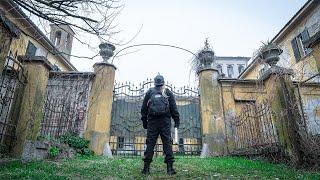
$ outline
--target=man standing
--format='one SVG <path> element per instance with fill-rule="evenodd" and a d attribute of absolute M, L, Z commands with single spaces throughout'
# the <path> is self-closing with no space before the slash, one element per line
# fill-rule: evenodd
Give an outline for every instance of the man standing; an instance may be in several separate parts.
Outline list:
<path fill-rule="evenodd" d="M 146 94 L 144 98 L 141 110 L 142 119 L 144 129 L 147 129 L 147 137 L 146 142 L 147 146 L 146 150 L 144 154 L 144 167 L 142 171 L 143 174 L 150 174 L 150 164 L 152 160 L 154 152 L 154 148 L 158 137 L 160 135 L 163 145 L 163 149 L 165 156 L 165 161 L 164 161 L 167 165 L 167 174 L 171 175 L 176 174 L 175 170 L 173 168 L 174 156 L 173 158 L 172 143 L 173 143 L 171 135 L 171 116 L 174 120 L 174 127 L 178 128 L 180 123 L 179 114 L 173 93 L 168 89 L 165 88 L 164 83 L 164 78 L 159 73 L 154 79 L 154 83 L 155 87 L 149 89 Z"/>

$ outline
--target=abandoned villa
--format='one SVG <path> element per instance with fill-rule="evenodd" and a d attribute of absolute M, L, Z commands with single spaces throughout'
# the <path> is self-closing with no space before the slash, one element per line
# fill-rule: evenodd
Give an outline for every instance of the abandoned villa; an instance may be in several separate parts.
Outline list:
<path fill-rule="evenodd" d="M 287 158 L 298 163 L 307 159 L 319 161 L 320 127 L 320 0 L 309 0 L 283 27 L 272 39 L 270 43 L 273 47 L 257 52 L 251 57 L 232 57 L 216 55 L 207 41 L 204 46 L 196 55 L 198 83 L 193 87 L 176 87 L 169 82 L 165 84 L 175 95 L 181 120 L 178 143 L 173 145 L 174 154 L 205 157 L 212 156 L 258 154 Z M 148 79 L 138 84 L 115 82 L 115 74 L 117 67 L 111 61 L 116 52 L 116 46 L 106 42 L 99 45 L 102 61 L 93 65 L 94 72 L 79 72 L 70 61 L 75 32 L 67 25 L 52 24 L 48 35 L 44 34 L 26 14 L 16 4 L 9 0 L 0 0 L 0 7 L 0 135 L 0 147 L 15 156 L 27 160 L 47 158 L 50 145 L 46 143 L 46 138 L 56 138 L 67 133 L 74 133 L 90 141 L 89 147 L 96 155 L 117 156 L 142 156 L 146 146 L 146 132 L 139 117 L 143 98 L 148 89 L 153 86 L 153 79 Z M 155 155 L 162 155 L 162 145 L 159 137 L 156 147 Z"/>

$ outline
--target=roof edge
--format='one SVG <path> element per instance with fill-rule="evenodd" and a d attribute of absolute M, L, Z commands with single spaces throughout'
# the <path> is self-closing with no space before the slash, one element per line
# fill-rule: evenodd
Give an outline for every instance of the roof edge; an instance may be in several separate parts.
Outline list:
<path fill-rule="evenodd" d="M 308 0 L 291 18 L 273 38 L 271 41 L 271 42 L 275 42 L 280 40 L 287 34 L 286 31 L 291 27 L 295 25 L 300 19 L 302 15 L 306 13 L 310 13 L 310 9 L 314 7 L 313 5 L 314 5 L 320 2 L 319 0 Z"/>
<path fill-rule="evenodd" d="M 70 61 L 69 61 L 60 53 L 54 53 L 56 52 L 60 52 L 53 44 L 48 38 L 34 23 L 31 19 L 29 19 L 19 6 L 11 0 L 8 0 L 3 2 L 3 3 L 7 3 L 7 5 L 11 6 L 16 12 L 22 16 L 21 20 L 25 20 L 28 24 L 30 24 L 35 31 L 42 37 L 44 37 L 37 40 L 36 40 L 37 42 L 43 40 L 43 43 L 45 43 L 47 47 L 52 49 L 55 52 L 51 52 L 53 55 L 58 57 L 63 61 L 61 62 L 74 71 L 78 71 L 77 70 Z M 49 52 L 51 51 L 47 49 Z"/>

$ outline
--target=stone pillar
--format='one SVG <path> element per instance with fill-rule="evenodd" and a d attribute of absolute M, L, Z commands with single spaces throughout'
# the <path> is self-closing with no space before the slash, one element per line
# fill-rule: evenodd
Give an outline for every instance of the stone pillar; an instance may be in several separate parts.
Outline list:
<path fill-rule="evenodd" d="M 111 116 L 113 97 L 114 84 L 115 74 L 116 67 L 112 64 L 104 62 L 94 64 L 94 71 L 96 75 L 91 88 L 90 94 L 87 126 L 85 134 L 86 139 L 90 140 L 90 148 L 98 155 L 106 154 L 103 152 L 110 152 L 109 141 L 110 136 Z"/>
<path fill-rule="evenodd" d="M 199 71 L 200 96 L 200 108 L 202 131 L 202 135 L 203 146 L 201 154 L 201 157 L 214 156 L 219 156 L 224 154 L 226 146 L 225 143 L 225 137 L 224 130 L 225 128 L 223 116 L 223 110 L 221 100 L 221 96 L 220 85 L 218 81 L 218 74 L 219 76 L 218 70 L 210 68 L 206 68 Z"/>
<path fill-rule="evenodd" d="M 271 104 L 271 108 L 274 114 L 273 119 L 278 135 L 279 144 L 283 150 L 283 154 L 295 164 L 300 164 L 302 161 L 302 150 L 308 147 L 303 147 L 302 139 L 304 135 L 303 136 L 303 131 L 299 131 L 299 127 L 298 122 L 301 121 L 301 117 L 297 99 L 296 99 L 294 91 L 294 87 L 292 83 L 291 76 L 294 71 L 278 67 L 271 67 L 266 73 L 264 78 L 265 84 L 267 88 L 268 99 Z"/>
<path fill-rule="evenodd" d="M 35 56 L 33 57 L 19 57 L 19 60 L 25 65 L 25 69 L 27 72 L 27 82 L 22 93 L 22 98 L 20 107 L 19 116 L 16 132 L 17 141 L 15 146 L 13 150 L 16 156 L 21 156 L 25 160 L 32 159 L 35 148 L 34 143 L 35 142 L 40 129 L 40 124 L 43 117 L 45 101 L 45 97 L 47 84 L 49 77 L 49 72 L 52 68 L 52 65 L 48 62 L 46 58 L 41 56 Z"/>

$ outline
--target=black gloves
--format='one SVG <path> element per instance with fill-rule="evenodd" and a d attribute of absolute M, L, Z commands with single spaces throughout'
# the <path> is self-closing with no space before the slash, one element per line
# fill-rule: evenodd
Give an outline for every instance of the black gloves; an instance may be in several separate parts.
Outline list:
<path fill-rule="evenodd" d="M 143 128 L 146 129 L 147 129 L 148 122 L 147 121 L 143 121 Z"/>
<path fill-rule="evenodd" d="M 174 128 L 179 128 L 180 123 L 179 125 L 179 123 L 175 123 L 174 126 Z"/>

